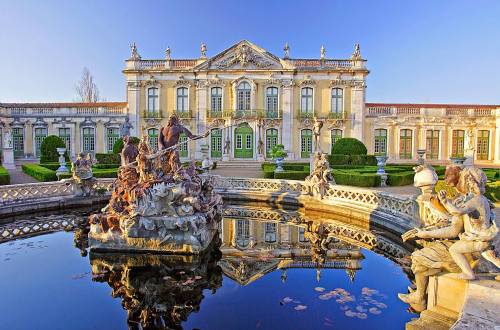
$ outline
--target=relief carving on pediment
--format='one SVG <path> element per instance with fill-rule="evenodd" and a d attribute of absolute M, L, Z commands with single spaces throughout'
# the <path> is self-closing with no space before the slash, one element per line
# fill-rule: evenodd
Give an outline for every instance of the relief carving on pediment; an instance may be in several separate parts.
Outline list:
<path fill-rule="evenodd" d="M 226 69 L 238 64 L 242 67 L 245 68 L 251 64 L 255 65 L 258 68 L 268 68 L 273 65 L 273 62 L 269 61 L 265 58 L 259 54 L 249 46 L 245 44 L 241 44 L 236 48 L 234 52 L 227 57 L 223 59 L 218 62 L 214 63 L 214 66 L 219 69 Z"/>

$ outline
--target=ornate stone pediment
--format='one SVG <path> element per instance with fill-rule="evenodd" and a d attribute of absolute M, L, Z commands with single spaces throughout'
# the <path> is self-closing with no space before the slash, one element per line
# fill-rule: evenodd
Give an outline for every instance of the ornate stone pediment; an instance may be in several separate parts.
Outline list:
<path fill-rule="evenodd" d="M 256 258 L 245 258 L 245 259 L 229 257 L 225 257 L 219 261 L 219 263 L 225 275 L 242 285 L 247 285 L 255 281 L 278 267 L 279 259 L 265 260 L 259 260 Z"/>
<path fill-rule="evenodd" d="M 188 80 L 183 77 L 185 76 L 179 76 L 179 77 L 175 84 L 176 87 L 180 86 L 184 86 L 188 87 L 191 86 L 191 82 Z"/>
<path fill-rule="evenodd" d="M 205 70 L 210 69 L 215 70 L 238 69 L 282 69 L 284 66 L 281 60 L 277 57 L 257 46 L 245 40 L 244 40 L 213 57 L 207 61 L 199 65 L 196 69 Z"/>

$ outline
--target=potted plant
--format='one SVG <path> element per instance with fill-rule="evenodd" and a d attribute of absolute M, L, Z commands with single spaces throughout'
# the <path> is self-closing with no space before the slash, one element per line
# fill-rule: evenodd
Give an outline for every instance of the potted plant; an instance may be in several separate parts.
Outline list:
<path fill-rule="evenodd" d="M 276 167 L 275 172 L 282 172 L 284 171 L 283 166 L 284 158 L 287 157 L 287 153 L 284 149 L 284 145 L 282 144 L 278 144 L 274 146 L 273 146 L 270 152 L 271 157 L 276 160 Z"/>

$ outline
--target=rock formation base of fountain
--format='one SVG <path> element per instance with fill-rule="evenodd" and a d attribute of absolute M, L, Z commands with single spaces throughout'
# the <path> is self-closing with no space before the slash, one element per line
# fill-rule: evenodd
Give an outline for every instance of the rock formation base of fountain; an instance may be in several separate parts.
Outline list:
<path fill-rule="evenodd" d="M 89 219 L 90 224 L 89 243 L 91 250 L 98 251 L 155 252 L 160 253 L 198 254 L 207 249 L 217 232 L 217 224 L 221 221 L 222 197 L 213 191 L 212 177 L 208 175 L 198 175 L 199 170 L 193 161 L 187 168 L 180 164 L 178 149 L 179 143 L 178 136 L 184 129 L 189 135 L 195 137 L 173 118 L 160 136 L 160 142 L 167 138 L 169 144 L 155 154 L 149 145 L 147 137 L 143 137 L 138 147 L 128 141 L 128 136 L 124 140 L 125 144 L 122 153 L 122 165 L 118 172 L 118 177 L 114 184 L 110 202 L 99 214 L 92 215 Z"/>

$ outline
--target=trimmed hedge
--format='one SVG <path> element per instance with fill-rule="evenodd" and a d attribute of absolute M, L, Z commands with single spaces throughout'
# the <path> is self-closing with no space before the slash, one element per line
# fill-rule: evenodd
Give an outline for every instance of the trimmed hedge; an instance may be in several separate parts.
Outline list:
<path fill-rule="evenodd" d="M 121 162 L 121 157 L 119 153 L 97 153 L 96 152 L 95 157 L 98 163 L 103 164 L 112 164 L 119 165 Z"/>
<path fill-rule="evenodd" d="M 59 137 L 54 135 L 50 135 L 45 138 L 42 142 L 40 148 L 40 163 L 58 162 L 59 157 L 59 153 L 57 152 L 57 148 L 65 148 L 66 146 L 63 140 Z M 67 150 L 64 155 L 67 161 L 69 159 Z"/>
<path fill-rule="evenodd" d="M 98 163 L 93 166 L 94 169 L 115 169 L 119 167 L 119 165 L 113 163 L 107 164 L 109 163 Z"/>
<path fill-rule="evenodd" d="M 341 165 L 366 166 L 377 166 L 377 161 L 375 155 L 350 155 L 336 154 L 332 154 L 327 156 L 330 164 L 330 166 Z"/>
<path fill-rule="evenodd" d="M 337 169 L 333 169 L 333 175 L 336 183 L 341 185 L 345 185 L 363 187 L 369 187 L 380 186 L 380 176 L 374 173 L 361 173 L 354 171 L 345 170 Z"/>
<path fill-rule="evenodd" d="M 282 172 L 274 172 L 274 179 L 282 179 L 299 180 L 303 180 L 310 174 L 309 171 L 286 171 L 286 170 Z"/>
<path fill-rule="evenodd" d="M 113 153 L 116 154 L 120 154 L 122 149 L 123 149 L 124 143 L 122 138 L 120 138 L 114 143 L 113 148 Z M 133 144 L 138 145 L 140 141 L 141 140 L 137 137 L 135 137 L 131 136 L 129 139 Z"/>
<path fill-rule="evenodd" d="M 39 165 L 48 169 L 56 171 L 60 166 L 59 163 L 40 163 Z M 68 169 L 70 166 L 71 168 L 71 164 L 67 164 Z"/>
<path fill-rule="evenodd" d="M 387 185 L 392 186 L 399 186 L 410 185 L 414 183 L 414 174 L 415 174 L 412 170 L 412 172 L 407 171 L 409 172 L 393 173 L 388 173 Z"/>
<path fill-rule="evenodd" d="M 367 149 L 365 145 L 360 140 L 353 138 L 339 138 L 332 147 L 331 154 L 352 155 L 367 155 Z"/>
<path fill-rule="evenodd" d="M 48 164 L 43 164 L 43 166 L 40 164 L 23 164 L 22 167 L 23 172 L 31 176 L 39 181 L 47 182 L 52 181 L 57 181 L 56 171 L 45 167 Z M 117 174 L 118 168 L 114 168 L 104 169 L 93 169 L 94 177 L 99 178 L 116 178 Z M 59 178 L 66 178 L 71 177 L 70 173 L 66 174 L 62 174 Z"/>
<path fill-rule="evenodd" d="M 8 172 L 4 167 L 0 166 L 0 185 L 6 185 L 10 184 L 10 176 Z"/>
<path fill-rule="evenodd" d="M 22 167 L 22 171 L 27 174 L 31 176 L 39 181 L 45 182 L 52 181 L 57 181 L 56 171 L 47 168 L 38 164 L 23 164 Z"/>

